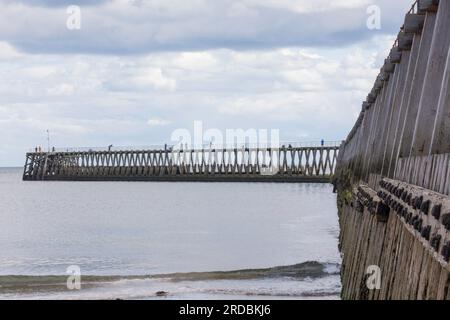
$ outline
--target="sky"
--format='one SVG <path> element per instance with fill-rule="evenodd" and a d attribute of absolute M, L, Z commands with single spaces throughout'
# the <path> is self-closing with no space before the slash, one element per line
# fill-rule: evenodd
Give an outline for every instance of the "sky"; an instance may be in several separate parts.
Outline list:
<path fill-rule="evenodd" d="M 66 147 L 140 146 L 170 143 L 171 133 L 180 128 L 192 130 L 194 121 L 202 121 L 204 129 L 279 129 L 281 141 L 344 140 L 360 112 L 362 102 L 367 96 L 413 0 L 102 0 L 80 1 L 54 0 L 0 0 L 0 166 L 22 166 L 26 152 L 38 145 L 47 148 L 47 130 L 49 130 L 51 146 Z M 373 4 L 380 9 L 380 28 L 368 29 L 367 20 L 373 17 Z M 67 24 L 74 19 L 72 4 L 80 9 L 79 29 Z"/>

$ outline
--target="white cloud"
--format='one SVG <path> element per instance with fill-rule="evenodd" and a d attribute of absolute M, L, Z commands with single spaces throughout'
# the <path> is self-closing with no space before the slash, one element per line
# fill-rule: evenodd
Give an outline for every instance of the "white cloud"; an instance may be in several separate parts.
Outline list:
<path fill-rule="evenodd" d="M 163 126 L 167 125 L 171 123 L 170 121 L 158 118 L 150 118 L 147 122 L 148 125 L 153 126 Z"/>
<path fill-rule="evenodd" d="M 346 9 L 359 8 L 367 6 L 373 1 L 369 0 L 335 0 L 331 1 L 327 0 L 317 0 L 313 1 L 309 0 L 243 0 L 247 5 L 256 6 L 266 6 L 272 8 L 286 9 L 301 13 L 312 13 L 319 12 L 330 11 L 338 9 Z"/>
<path fill-rule="evenodd" d="M 214 55 L 209 52 L 183 52 L 176 56 L 173 62 L 174 66 L 185 70 L 200 71 L 211 71 L 217 67 L 218 62 Z"/>
<path fill-rule="evenodd" d="M 50 95 L 54 95 L 56 96 L 60 95 L 65 96 L 74 94 L 75 88 L 73 85 L 65 83 L 63 83 L 61 84 L 47 89 L 47 93 Z"/>
<path fill-rule="evenodd" d="M 150 87 L 157 89 L 173 91 L 176 89 L 176 80 L 168 77 L 164 75 L 162 70 L 158 68 L 148 68 L 140 71 L 133 78 L 135 85 L 141 88 Z"/>
<path fill-rule="evenodd" d="M 8 43 L 3 41 L 0 41 L 0 60 L 6 60 L 10 59 L 17 58 L 21 57 L 22 55 L 18 50 Z"/>
<path fill-rule="evenodd" d="M 34 78 L 41 79 L 46 78 L 56 73 L 57 69 L 53 66 L 47 66 L 44 65 L 40 66 L 33 66 L 25 68 L 19 71 L 23 73 L 27 76 Z"/>

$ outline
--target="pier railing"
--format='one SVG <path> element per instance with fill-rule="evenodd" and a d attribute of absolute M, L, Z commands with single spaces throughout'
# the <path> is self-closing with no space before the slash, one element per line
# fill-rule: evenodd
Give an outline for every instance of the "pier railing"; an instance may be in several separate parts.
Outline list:
<path fill-rule="evenodd" d="M 229 150 L 246 148 L 247 149 L 263 149 L 267 148 L 274 149 L 288 148 L 290 147 L 297 148 L 320 147 L 339 147 L 343 141 L 304 141 L 302 142 L 283 142 L 275 144 L 267 143 L 235 143 L 219 144 L 215 143 L 195 144 L 157 144 L 129 146 L 118 146 L 112 145 L 108 146 L 86 147 L 87 146 L 75 147 L 60 147 L 50 148 L 50 150 L 40 150 L 36 148 L 29 149 L 29 153 L 38 152 L 94 152 L 117 151 L 132 151 L 155 150 L 206 150 L 210 149 L 217 150 Z"/>

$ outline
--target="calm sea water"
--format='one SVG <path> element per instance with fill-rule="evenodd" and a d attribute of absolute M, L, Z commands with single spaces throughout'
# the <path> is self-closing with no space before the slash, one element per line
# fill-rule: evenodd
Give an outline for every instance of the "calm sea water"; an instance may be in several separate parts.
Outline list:
<path fill-rule="evenodd" d="M 340 292 L 338 238 L 338 226 L 335 196 L 330 185 L 317 184 L 213 183 L 80 182 L 21 182 L 21 169 L 0 169 L 0 298 L 98 298 L 107 299 L 122 298 L 145 299 L 157 298 L 156 291 L 166 291 L 166 298 L 180 299 L 277 298 L 337 298 Z M 78 291 L 66 290 L 67 268 L 72 265 L 79 266 L 82 276 L 82 289 Z"/>

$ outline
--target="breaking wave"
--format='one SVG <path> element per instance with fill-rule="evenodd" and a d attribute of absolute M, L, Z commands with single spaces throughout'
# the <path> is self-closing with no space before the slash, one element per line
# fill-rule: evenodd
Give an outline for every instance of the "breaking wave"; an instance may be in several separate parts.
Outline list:
<path fill-rule="evenodd" d="M 75 292 L 67 290 L 66 286 L 67 276 L 30 276 L 18 275 L 0 276 L 0 298 L 63 299 L 137 299 L 168 298 L 192 299 L 227 298 L 262 298 L 267 297 L 288 299 L 293 298 L 315 298 L 319 299 L 329 297 L 338 298 L 340 290 L 339 264 L 322 263 L 313 261 L 287 266 L 281 266 L 268 268 L 225 271 L 197 272 L 161 274 L 138 276 L 100 276 L 88 275 L 82 276 L 82 290 Z"/>

